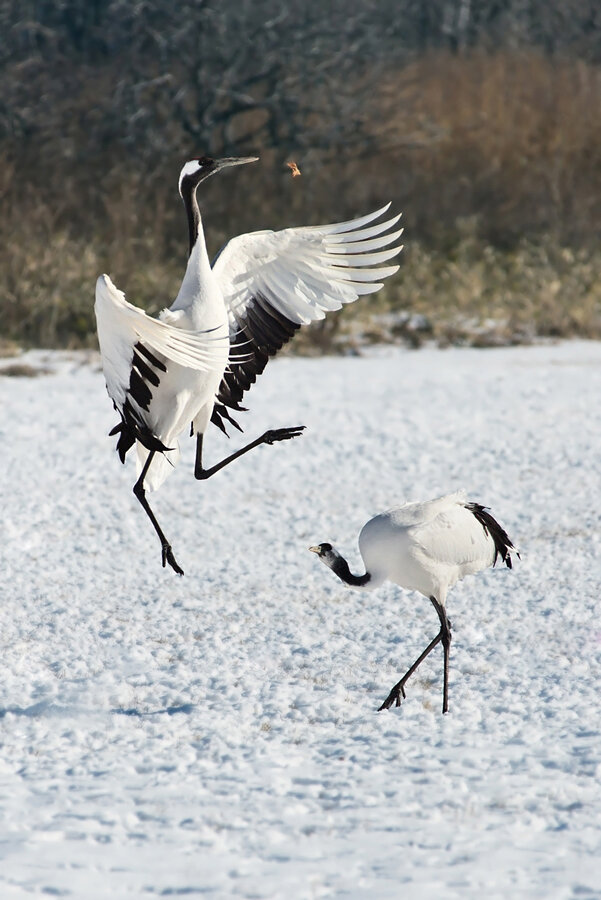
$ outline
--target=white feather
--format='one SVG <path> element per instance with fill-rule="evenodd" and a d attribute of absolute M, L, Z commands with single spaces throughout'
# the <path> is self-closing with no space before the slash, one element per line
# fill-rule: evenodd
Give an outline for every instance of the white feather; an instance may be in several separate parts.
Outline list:
<path fill-rule="evenodd" d="M 492 565 L 495 555 L 494 541 L 466 505 L 465 492 L 461 491 L 429 501 L 406 504 L 377 515 L 364 526 L 359 537 L 359 547 L 367 570 L 372 573 L 372 586 L 390 580 L 409 590 L 417 590 L 426 597 L 435 596 L 443 605 L 449 590 L 461 579 Z"/>
<path fill-rule="evenodd" d="M 115 371 L 122 375 L 127 371 L 127 379 L 121 377 L 118 390 L 128 383 L 134 344 L 140 341 L 165 358 L 182 366 L 206 373 L 223 358 L 223 351 L 228 345 L 227 337 L 214 331 L 189 331 L 168 322 L 148 317 L 144 311 L 127 302 L 123 292 L 118 290 L 107 275 L 102 275 L 97 279 L 95 309 L 100 347 L 104 368 L 105 359 L 110 360 Z"/>
<path fill-rule="evenodd" d="M 179 455 L 177 436 L 209 403 L 212 411 L 214 395 L 226 365 L 229 349 L 229 338 L 224 328 L 205 331 L 186 330 L 187 317 L 183 311 L 162 311 L 163 320 L 155 319 L 126 301 L 123 292 L 118 290 L 106 274 L 97 279 L 95 309 L 102 362 L 108 394 L 121 412 L 127 399 L 155 437 L 173 451 L 155 456 L 144 484 L 150 490 L 156 490 L 177 462 Z M 166 373 L 158 372 L 160 384 L 153 392 L 149 410 L 141 409 L 132 397 L 127 398 L 135 346 L 140 341 L 166 368 Z M 138 474 L 148 452 L 138 443 Z"/>
<path fill-rule="evenodd" d="M 400 253 L 401 246 L 388 247 L 402 234 L 398 230 L 382 236 L 374 242 L 368 241 L 396 224 L 400 216 L 363 228 L 389 209 L 389 205 L 359 218 L 331 225 L 290 228 L 278 232 L 262 231 L 239 236 L 228 243 L 215 261 L 213 269 L 221 287 L 230 315 L 231 326 L 238 326 L 243 319 L 247 308 L 258 293 L 262 294 L 275 309 L 293 323 L 304 324 L 323 318 L 326 311 L 334 310 L 354 301 L 361 295 L 375 292 L 383 286 L 382 280 L 397 272 L 398 266 L 374 268 L 372 264 L 386 261 Z M 376 248 L 381 253 L 362 253 Z"/>

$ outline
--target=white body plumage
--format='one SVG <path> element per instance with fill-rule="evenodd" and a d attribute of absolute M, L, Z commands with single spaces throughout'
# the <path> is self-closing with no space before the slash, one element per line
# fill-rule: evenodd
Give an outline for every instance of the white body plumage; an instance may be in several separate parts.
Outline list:
<path fill-rule="evenodd" d="M 204 433 L 208 427 L 213 410 L 214 400 L 227 365 L 229 354 L 229 323 L 223 293 L 210 265 L 204 239 L 197 240 L 189 256 L 185 275 L 176 299 L 170 308 L 161 312 L 160 320 L 174 327 L 188 331 L 205 331 L 213 346 L 212 365 L 206 370 L 193 370 L 171 362 L 167 367 L 167 371 L 151 401 L 149 412 L 149 427 L 165 446 L 175 448 L 155 456 L 144 483 L 149 490 L 157 490 L 179 459 L 178 436 L 191 426 L 194 433 Z M 137 440 L 137 470 L 139 475 L 148 455 L 148 450 Z"/>
<path fill-rule="evenodd" d="M 460 580 L 492 565 L 496 555 L 495 543 L 490 534 L 467 506 L 465 491 L 460 491 L 429 501 L 408 503 L 375 516 L 364 525 L 359 536 L 359 547 L 366 569 L 372 575 L 365 588 L 374 588 L 389 580 L 408 590 L 415 590 L 427 597 L 435 596 L 440 603 L 445 603 L 448 591 Z"/>

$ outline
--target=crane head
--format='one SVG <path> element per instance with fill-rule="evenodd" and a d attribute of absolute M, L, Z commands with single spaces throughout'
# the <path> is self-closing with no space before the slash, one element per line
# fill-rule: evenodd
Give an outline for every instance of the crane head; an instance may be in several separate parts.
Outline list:
<path fill-rule="evenodd" d="M 320 559 L 329 567 L 332 568 L 339 556 L 338 552 L 333 547 L 330 543 L 325 542 L 315 546 L 311 546 L 309 550 L 317 554 Z"/>
<path fill-rule="evenodd" d="M 322 543 L 315 546 L 310 546 L 309 550 L 318 554 L 320 557 L 332 552 L 333 548 L 330 543 Z"/>
<path fill-rule="evenodd" d="M 309 547 L 309 550 L 317 554 L 318 558 L 329 568 L 341 577 L 340 572 L 341 566 L 343 570 L 346 564 L 336 549 L 329 542 L 325 542 L 318 545 Z"/>
<path fill-rule="evenodd" d="M 206 156 L 196 157 L 185 163 L 180 173 L 179 181 L 178 185 L 180 196 L 183 196 L 182 188 L 185 181 L 191 189 L 195 190 L 200 182 L 221 170 L 228 167 L 235 166 L 258 161 L 258 157 L 228 157 L 219 159 L 215 159 Z"/>

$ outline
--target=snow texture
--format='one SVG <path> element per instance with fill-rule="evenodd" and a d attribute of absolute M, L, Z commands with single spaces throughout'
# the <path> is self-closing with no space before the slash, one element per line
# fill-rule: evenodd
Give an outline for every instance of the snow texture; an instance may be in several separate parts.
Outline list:
<path fill-rule="evenodd" d="M 273 360 L 250 395 L 244 435 L 227 440 L 214 429 L 206 437 L 207 466 L 269 428 L 305 424 L 307 432 L 292 443 L 260 447 L 205 483 L 193 479 L 194 441 L 183 440 L 183 461 L 152 501 L 186 576 L 160 568 L 160 543 L 132 493 L 134 465 L 120 466 L 107 433 L 116 420 L 97 363 L 70 354 L 30 354 L 22 360 L 54 371 L 40 378 L 0 378 L 2 469 L 1 691 L 0 708 L 0 897 L 138 898 L 175 896 L 371 900 L 591 899 L 601 897 L 600 546 L 601 464 L 601 344 L 571 344 L 491 350 L 376 350 L 367 358 Z M 499 566 L 462 582 L 448 596 L 452 630 L 449 716 L 441 716 L 442 653 L 437 647 L 409 683 L 402 708 L 375 713 L 392 685 L 439 629 L 430 602 L 387 583 L 371 595 L 346 589 L 307 548 L 329 540 L 361 571 L 356 536 L 368 516 L 405 500 L 425 499 L 465 487 L 471 499 L 488 505 L 523 553 L 513 572 Z"/>

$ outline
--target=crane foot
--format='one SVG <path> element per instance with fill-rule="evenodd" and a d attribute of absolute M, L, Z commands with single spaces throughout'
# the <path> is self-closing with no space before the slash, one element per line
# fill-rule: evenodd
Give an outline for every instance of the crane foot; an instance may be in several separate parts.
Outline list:
<path fill-rule="evenodd" d="M 391 690 L 388 696 L 378 709 L 380 711 L 390 708 L 393 704 L 398 708 L 401 704 L 401 694 L 403 699 L 406 699 L 406 696 L 403 683 L 398 682 Z"/>
<path fill-rule="evenodd" d="M 167 562 L 179 576 L 183 576 L 184 572 L 176 561 L 170 543 L 162 543 L 162 564 L 165 569 Z"/>
<path fill-rule="evenodd" d="M 269 430 L 264 433 L 260 440 L 260 442 L 269 444 L 270 445 L 276 442 L 288 440 L 300 435 L 306 426 L 296 426 Z"/>

